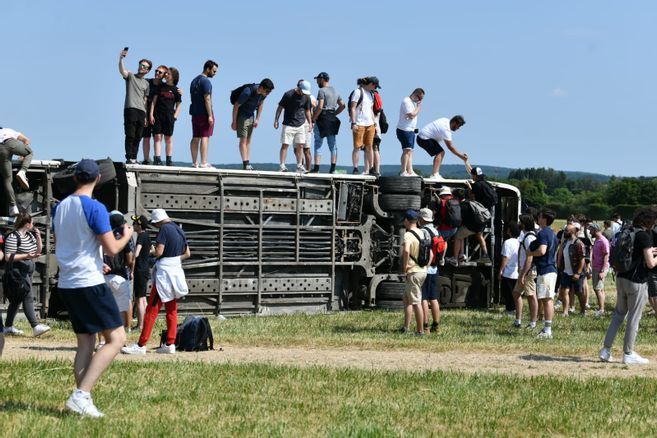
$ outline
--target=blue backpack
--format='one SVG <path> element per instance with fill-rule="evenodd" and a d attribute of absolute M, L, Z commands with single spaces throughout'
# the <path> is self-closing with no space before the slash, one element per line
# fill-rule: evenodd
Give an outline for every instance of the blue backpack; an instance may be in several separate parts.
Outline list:
<path fill-rule="evenodd" d="M 176 343 L 176 351 L 204 351 L 213 350 L 213 336 L 211 327 L 207 317 L 203 317 L 190 315 L 186 317 L 182 324 L 178 324 L 177 328 Z M 167 336 L 166 330 L 163 330 L 161 338 L 161 345 L 165 345 Z"/>

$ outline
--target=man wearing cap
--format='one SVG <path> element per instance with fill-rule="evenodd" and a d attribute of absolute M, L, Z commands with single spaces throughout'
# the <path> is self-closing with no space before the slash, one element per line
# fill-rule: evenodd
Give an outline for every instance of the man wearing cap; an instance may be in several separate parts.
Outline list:
<path fill-rule="evenodd" d="M 415 134 L 417 131 L 417 117 L 421 109 L 422 101 L 426 92 L 421 88 L 416 88 L 411 95 L 404 98 L 401 104 L 399 114 L 399 118 L 396 130 L 396 135 L 401 144 L 402 151 L 401 162 L 401 176 L 417 176 L 413 170 L 412 159 L 412 155 L 415 142 Z"/>
<path fill-rule="evenodd" d="M 466 157 L 465 164 L 466 168 L 472 177 L 473 183 L 467 182 L 466 183 L 470 188 L 475 200 L 481 204 L 491 212 L 491 217 L 494 217 L 494 208 L 498 201 L 496 191 L 488 181 L 486 181 L 483 170 L 479 167 L 472 167 Z M 481 256 L 478 263 L 490 263 L 491 259 L 488 255 L 486 242 L 482 233 L 477 233 L 477 238 L 479 239 L 481 251 Z"/>
<path fill-rule="evenodd" d="M 146 104 L 150 88 L 149 83 L 144 77 L 152 69 L 152 62 L 147 59 L 140 59 L 138 67 L 138 73 L 134 74 L 126 69 L 124 63 L 124 59 L 128 54 L 127 50 L 122 50 L 120 54 L 119 65 L 119 71 L 126 83 L 126 93 L 124 105 L 125 158 L 127 164 L 136 164 L 139 146 L 146 123 Z"/>
<path fill-rule="evenodd" d="M 56 205 L 52 223 L 55 236 L 55 254 L 59 268 L 58 291 L 69 312 L 70 319 L 77 339 L 77 350 L 74 362 L 74 374 L 77 387 L 66 403 L 66 408 L 82 415 L 96 418 L 104 416 L 94 405 L 90 392 L 99 378 L 109 366 L 125 341 L 126 337 L 122 319 L 112 293 L 104 280 L 102 252 L 112 255 L 118 254 L 127 244 L 132 237 L 132 227 L 124 226 L 122 237 L 117 240 L 113 234 L 106 207 L 92 198 L 94 188 L 100 179 L 100 172 L 97 163 L 92 160 L 84 159 L 76 165 L 74 177 L 77 187 L 74 193 Z M 94 354 L 95 333 L 101 333 L 107 341 L 106 346 Z"/>
<path fill-rule="evenodd" d="M 406 230 L 404 235 L 402 257 L 402 266 L 403 270 L 406 275 L 406 288 L 403 296 L 404 310 L 404 324 L 401 330 L 402 333 L 408 333 L 411 319 L 415 314 L 416 325 L 417 329 L 416 334 L 420 335 L 424 335 L 423 326 L 424 319 L 422 305 L 422 287 L 427 275 L 427 267 L 418 265 L 416 261 L 419 255 L 420 239 L 423 233 L 425 238 L 429 237 L 426 231 L 417 228 L 418 214 L 415 210 L 408 210 L 405 214 L 403 222 Z"/>
<path fill-rule="evenodd" d="M 423 326 L 424 332 L 428 333 L 437 331 L 440 320 L 440 310 L 438 298 L 439 291 L 437 280 L 438 275 L 437 260 L 436 264 L 430 263 L 427 267 L 427 275 L 422 287 Z M 422 208 L 419 212 L 419 217 L 418 224 L 420 228 L 429 233 L 431 240 L 440 235 L 438 231 L 433 224 L 434 216 L 432 210 L 428 208 Z M 429 327 L 428 317 L 429 311 L 430 306 L 433 321 L 430 329 Z M 433 255 L 432 260 L 433 263 L 435 257 L 438 257 L 438 253 Z"/>
<path fill-rule="evenodd" d="M 307 171 L 303 165 L 303 148 L 306 142 L 307 132 L 312 132 L 313 126 L 311 115 L 311 101 L 309 97 L 311 90 L 311 86 L 308 81 L 300 80 L 297 87 L 288 91 L 284 94 L 279 102 L 275 115 L 274 128 L 278 130 L 280 114 L 284 111 L 283 124 L 281 134 L 280 164 L 279 171 L 283 172 L 287 171 L 285 164 L 287 150 L 290 143 L 294 144 L 294 149 L 297 165 L 296 171 L 304 173 Z"/>
<path fill-rule="evenodd" d="M 449 150 L 464 161 L 467 161 L 467 154 L 459 152 L 452 143 L 452 134 L 459 129 L 465 124 L 464 118 L 460 115 L 455 115 L 450 119 L 444 118 L 440 118 L 424 126 L 419 132 L 417 138 L 417 144 L 425 150 L 433 158 L 432 179 L 441 179 L 442 177 L 439 172 L 441 164 L 445 154 L 444 150 L 440 143 L 442 141 Z"/>
<path fill-rule="evenodd" d="M 122 314 L 124 319 L 124 327 L 129 330 L 132 318 L 131 311 L 131 292 L 132 288 L 130 282 L 134 259 L 134 246 L 131 239 L 123 250 L 116 255 L 104 254 L 104 259 L 103 272 L 105 276 L 105 280 L 112 291 L 119 310 Z M 122 236 L 126 222 L 123 214 L 117 210 L 110 213 L 110 224 L 115 237 L 118 241 Z"/>
<path fill-rule="evenodd" d="M 361 148 L 364 148 L 365 153 L 364 162 L 365 165 L 363 174 L 370 174 L 370 170 L 374 163 L 374 154 L 373 150 L 374 138 L 376 131 L 374 110 L 373 112 L 374 97 L 372 93 L 376 89 L 380 88 L 378 77 L 373 76 L 364 78 L 360 81 L 361 85 L 351 93 L 349 113 L 353 138 L 353 150 L 352 152 L 353 174 L 358 174 L 359 158 Z"/>
<path fill-rule="evenodd" d="M 154 254 L 157 259 L 153 272 L 153 283 L 143 326 L 138 343 L 121 349 L 124 354 L 145 354 L 147 343 L 150 337 L 158 314 L 163 304 L 165 304 L 167 331 L 165 344 L 156 349 L 156 353 L 169 354 L 174 354 L 177 328 L 177 299 L 187 295 L 188 289 L 181 261 L 189 257 L 190 253 L 185 234 L 179 226 L 172 222 L 164 209 L 154 209 L 151 215 L 151 223 L 159 229 Z"/>
<path fill-rule="evenodd" d="M 143 329 L 143 325 L 147 302 L 147 287 L 150 276 L 150 257 L 154 250 L 152 246 L 149 234 L 146 228 L 148 223 L 147 217 L 140 215 L 133 215 L 132 218 L 134 230 L 138 233 L 134 254 L 135 262 L 133 265 L 133 279 L 134 301 L 136 305 L 138 325 L 137 326 L 140 331 Z"/>
<path fill-rule="evenodd" d="M 28 168 L 31 163 L 33 154 L 30 145 L 30 139 L 23 135 L 23 134 L 12 129 L 0 127 L 0 177 L 2 178 L 8 202 L 9 216 L 16 216 L 19 212 L 16 204 L 15 193 L 12 186 L 12 155 L 23 157 L 20 168 L 16 175 L 16 180 L 23 189 L 29 190 L 29 183 L 26 174 Z"/>
<path fill-rule="evenodd" d="M 588 228 L 592 236 L 595 240 L 591 251 L 592 279 L 593 289 L 596 295 L 599 309 L 595 312 L 595 316 L 599 317 L 604 315 L 605 294 L 604 287 L 604 281 L 609 269 L 610 244 L 608 240 L 603 234 L 600 225 L 596 223 L 591 223 Z"/>
<path fill-rule="evenodd" d="M 449 187 L 443 186 L 438 195 L 436 210 L 438 222 L 438 232 L 445 242 L 445 251 L 439 256 L 439 264 L 444 266 L 445 256 L 447 252 L 449 239 L 455 235 L 462 221 L 461 214 L 461 205 L 459 200 L 455 199 Z M 458 264 L 457 259 L 453 258 L 449 258 L 452 264 Z"/>
<path fill-rule="evenodd" d="M 265 78 L 258 84 L 249 85 L 244 87 L 233 107 L 231 128 L 237 132 L 237 136 L 239 140 L 239 149 L 243 164 L 243 170 L 254 170 L 250 163 L 251 141 L 253 130 L 258 127 L 264 104 L 266 98 L 274 88 L 273 82 L 269 79 Z"/>
<path fill-rule="evenodd" d="M 339 131 L 340 121 L 336 116 L 344 110 L 345 105 L 342 99 L 338 93 L 329 83 L 330 78 L 327 72 L 321 72 L 315 77 L 319 89 L 317 97 L 318 103 L 313 116 L 314 128 L 314 147 L 315 151 L 314 164 L 311 174 L 319 172 L 321 160 L 321 156 L 320 151 L 325 137 L 331 154 L 331 165 L 329 173 L 334 173 L 336 168 L 337 158 L 336 137 Z"/>

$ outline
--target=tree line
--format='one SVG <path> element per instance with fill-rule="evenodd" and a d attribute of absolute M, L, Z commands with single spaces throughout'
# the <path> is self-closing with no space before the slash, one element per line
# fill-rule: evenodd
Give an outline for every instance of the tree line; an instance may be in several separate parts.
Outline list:
<path fill-rule="evenodd" d="M 588 176 L 577 178 L 568 178 L 565 172 L 547 168 L 526 168 L 511 171 L 505 181 L 520 188 L 524 206 L 537 208 L 546 207 L 553 209 L 559 217 L 564 218 L 573 213 L 582 213 L 595 220 L 602 220 L 610 218 L 612 214 L 617 213 L 624 218 L 631 218 L 635 210 L 641 206 L 657 203 L 657 177 L 610 177 L 607 182 Z"/>

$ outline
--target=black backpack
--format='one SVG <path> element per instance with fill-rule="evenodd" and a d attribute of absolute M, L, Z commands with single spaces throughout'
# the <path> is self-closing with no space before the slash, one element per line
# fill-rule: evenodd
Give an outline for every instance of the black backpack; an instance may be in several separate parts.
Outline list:
<path fill-rule="evenodd" d="M 488 181 L 482 179 L 478 181 L 482 189 L 481 193 L 482 199 L 477 199 L 482 205 L 488 209 L 496 205 L 498 201 L 498 197 L 496 191 Z"/>
<path fill-rule="evenodd" d="M 446 200 L 444 208 L 444 215 L 441 219 L 440 223 L 452 227 L 457 227 L 462 224 L 461 203 L 456 199 L 452 198 L 447 200 Z M 442 216 L 442 204 L 441 206 L 441 216 Z"/>
<path fill-rule="evenodd" d="M 431 254 L 433 243 L 431 238 L 427 237 L 425 232 L 426 231 L 422 230 L 422 238 L 413 230 L 409 230 L 416 238 L 419 242 L 419 246 L 418 257 L 416 258 L 412 256 L 411 257 L 419 267 L 424 267 L 430 264 L 431 260 Z"/>
<path fill-rule="evenodd" d="M 253 84 L 244 84 L 235 89 L 231 91 L 230 96 L 230 100 L 231 106 L 235 104 L 239 98 L 242 92 L 248 87 L 252 87 L 258 85 L 255 83 L 251 83 Z"/>
<path fill-rule="evenodd" d="M 636 229 L 631 226 L 625 226 L 613 237 L 610 247 L 610 255 L 609 260 L 611 265 L 616 273 L 627 273 L 637 268 L 639 261 L 633 260 L 634 248 L 634 244 L 636 233 L 641 230 Z"/>
<path fill-rule="evenodd" d="M 25 277 L 25 276 L 18 267 L 14 266 L 14 258 L 15 254 L 11 254 L 8 261 L 5 266 L 5 271 L 2 277 L 3 295 L 11 304 L 23 303 L 22 302 L 32 289 L 29 282 Z"/>
<path fill-rule="evenodd" d="M 379 117 L 379 125 L 381 133 L 382 134 L 388 133 L 389 125 L 387 118 L 383 110 L 384 109 L 381 109 Z"/>
<path fill-rule="evenodd" d="M 349 95 L 346 108 L 349 113 L 351 105 L 351 104 L 353 100 L 353 96 L 355 92 L 355 90 L 353 90 Z M 356 108 L 362 104 L 366 90 L 360 88 L 361 91 L 360 96 L 356 105 Z"/>
<path fill-rule="evenodd" d="M 214 343 L 212 331 L 208 318 L 204 317 L 190 315 L 186 317 L 182 324 L 178 324 L 176 338 L 176 350 L 181 351 L 204 351 L 213 350 Z M 165 345 L 167 337 L 167 331 L 163 330 L 161 337 L 161 345 Z"/>

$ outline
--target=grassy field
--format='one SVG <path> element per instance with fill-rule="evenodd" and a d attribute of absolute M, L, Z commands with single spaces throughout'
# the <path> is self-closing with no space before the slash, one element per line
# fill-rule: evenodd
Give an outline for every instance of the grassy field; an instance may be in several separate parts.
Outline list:
<path fill-rule="evenodd" d="M 0 429 L 1 436 L 114 436 L 236 435 L 245 436 L 420 436 L 444 434 L 449 436 L 604 435 L 653 435 L 657 422 L 654 412 L 657 378 L 621 376 L 609 378 L 573 376 L 528 376 L 499 372 L 415 371 L 407 370 L 384 371 L 324 366 L 300 367 L 257 363 L 210 363 L 185 360 L 163 361 L 116 361 L 94 390 L 94 400 L 109 417 L 101 420 L 80 419 L 63 411 L 63 404 L 74 385 L 69 360 L 40 360 L 35 357 L 0 361 Z M 532 333 L 512 328 L 512 320 L 498 311 L 445 310 L 440 332 L 421 338 L 396 333 L 402 321 L 400 312 L 370 311 L 267 317 L 248 317 L 211 321 L 220 344 L 234 347 L 317 348 L 417 352 L 445 352 L 450 351 L 542 354 L 547 356 L 578 355 L 594 360 L 610 317 L 555 317 L 553 341 L 538 343 Z M 657 337 L 654 317 L 646 315 L 639 334 L 639 352 L 651 358 L 657 357 Z M 54 331 L 38 342 L 75 342 L 67 323 L 53 323 Z M 557 361 L 546 366 L 560 366 Z"/>

